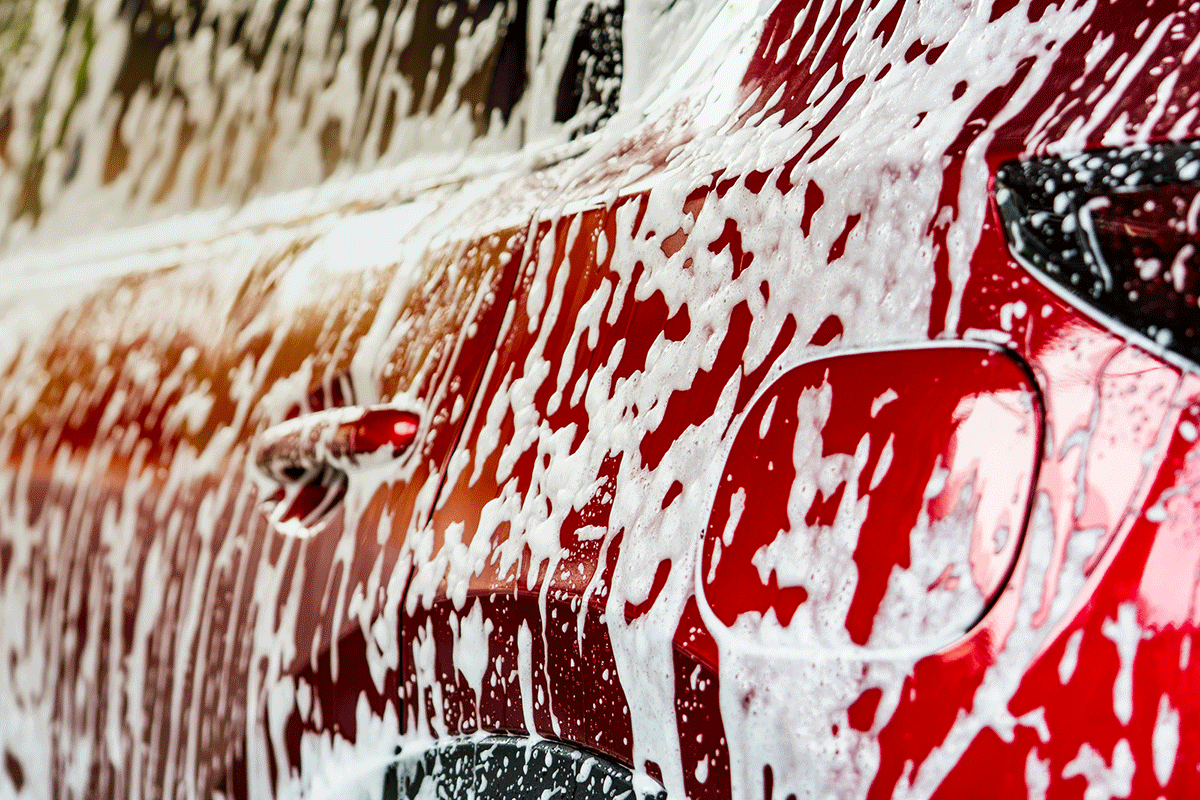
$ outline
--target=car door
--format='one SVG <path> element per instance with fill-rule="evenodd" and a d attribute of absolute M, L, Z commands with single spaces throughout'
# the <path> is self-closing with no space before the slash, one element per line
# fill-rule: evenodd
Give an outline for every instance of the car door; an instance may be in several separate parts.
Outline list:
<path fill-rule="evenodd" d="M 152 796 L 178 786 L 191 793 L 274 793 L 300 760 L 301 732 L 311 729 L 355 739 L 358 689 L 394 697 L 400 658 L 394 642 L 409 563 L 429 557 L 420 531 L 434 505 L 508 307 L 544 183 L 512 179 L 530 170 L 515 148 L 551 127 L 562 140 L 598 126 L 616 107 L 620 52 L 579 25 L 586 8 L 562 9 L 558 27 L 530 25 L 528 3 L 421 3 L 323 8 L 278 1 L 245 8 L 72 5 L 56 21 L 22 4 L 6 12 L 2 38 L 12 53 L 0 93 L 6 274 L 21 277 L 4 288 L 4 444 L 11 513 L 0 530 L 4 619 L 24 622 L 5 628 L 4 709 L 23 736 L 5 737 L 5 775 L 13 786 L 51 796 Z M 304 672 L 339 675 L 337 685 L 292 678 Z M 305 714 L 278 714 L 284 691 Z M 355 180 L 353 173 L 381 166 L 394 171 Z M 531 83 L 556 106 L 525 97 Z M 58 125 L 55 137 L 41 135 L 46 118 Z"/>
<path fill-rule="evenodd" d="M 10 751 L 19 764 L 46 757 L 50 793 L 128 794 L 138 785 L 163 786 L 186 780 L 200 790 L 219 788 L 233 762 L 244 759 L 246 709 L 269 701 L 262 687 L 330 649 L 349 629 L 370 631 L 377 618 L 394 621 L 400 590 L 380 582 L 404 580 L 405 536 L 427 517 L 505 311 L 526 233 L 520 226 L 487 230 L 487 236 L 442 227 L 459 216 L 454 205 L 423 201 L 374 210 L 354 209 L 271 229 L 235 232 L 217 240 L 115 259 L 105 266 L 112 276 L 95 280 L 95 263 L 63 269 L 6 304 L 6 325 L 23 327 L 20 343 L 8 352 L 3 392 L 7 489 L 15 510 L 2 530 L 4 618 L 27 623 L 5 628 L 6 652 L 11 652 L 9 710 L 31 728 L 27 745 Z M 415 438 L 372 465 L 334 461 L 293 441 L 293 487 L 283 469 L 278 484 L 256 472 L 256 443 L 275 426 L 341 412 L 374 425 L 359 409 L 405 409 L 417 418 Z M 303 502 L 302 483 L 328 482 L 332 473 L 341 488 L 317 487 L 328 508 L 269 514 Z M 376 607 L 390 589 L 391 611 Z"/>

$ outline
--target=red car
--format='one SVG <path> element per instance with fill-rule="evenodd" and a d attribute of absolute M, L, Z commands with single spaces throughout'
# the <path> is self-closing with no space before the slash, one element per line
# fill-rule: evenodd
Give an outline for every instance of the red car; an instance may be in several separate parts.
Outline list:
<path fill-rule="evenodd" d="M 995 0 L 979 3 L 840 0 L 656 4 L 629 0 L 187 3 L 73 1 L 0 10 L 0 189 L 7 213 L 0 349 L 0 748 L 0 793 L 38 797 L 373 797 L 1010 798 L 1189 798 L 1200 794 L 1200 443 L 1200 7 L 1172 0 Z"/>

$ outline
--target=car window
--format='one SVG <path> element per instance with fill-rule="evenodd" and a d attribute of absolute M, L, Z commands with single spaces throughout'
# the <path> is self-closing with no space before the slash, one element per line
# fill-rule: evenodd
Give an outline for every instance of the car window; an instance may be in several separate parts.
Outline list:
<path fill-rule="evenodd" d="M 623 6 L 621 0 L 276 0 L 252 3 L 205 0 L 69 0 L 61 4 L 16 0 L 0 10 L 0 250 L 10 246 L 57 213 L 70 218 L 58 226 L 74 236 L 200 208 L 243 203 L 254 197 L 315 185 L 332 177 L 400 163 L 419 155 L 443 175 L 456 154 L 512 152 L 537 139 L 566 140 L 597 129 L 616 109 L 620 96 Z"/>

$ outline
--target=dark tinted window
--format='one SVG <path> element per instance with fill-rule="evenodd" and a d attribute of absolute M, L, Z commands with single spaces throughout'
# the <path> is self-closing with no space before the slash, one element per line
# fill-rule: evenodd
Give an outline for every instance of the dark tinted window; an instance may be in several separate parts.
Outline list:
<path fill-rule="evenodd" d="M 217 4 L 208 0 L 124 0 L 117 4 L 72 0 L 61 8 L 61 25 L 44 29 L 34 25 L 35 3 L 19 0 L 0 7 L 0 160 L 8 183 L 0 183 L 0 217 L 35 222 L 75 188 L 80 199 L 106 193 L 106 208 L 146 209 L 146 216 L 229 202 L 317 183 L 332 175 L 401 162 L 415 154 L 458 151 L 484 139 L 483 151 L 515 149 L 531 137 L 571 136 L 594 130 L 615 111 L 620 94 L 623 4 L 607 0 L 576 6 L 570 15 L 550 2 L 541 20 L 531 22 L 529 0 L 266 0 Z"/>

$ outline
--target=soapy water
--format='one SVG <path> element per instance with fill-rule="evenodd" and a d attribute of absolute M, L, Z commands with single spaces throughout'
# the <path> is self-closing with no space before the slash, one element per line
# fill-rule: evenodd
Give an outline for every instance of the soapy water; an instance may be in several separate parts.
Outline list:
<path fill-rule="evenodd" d="M 585 5 L 557 5 L 552 28 L 527 26 L 528 87 L 508 112 L 482 120 L 454 94 L 489 56 L 508 5 L 467 24 L 440 54 L 450 87 L 417 93 L 380 53 L 374 30 L 405 42 L 408 5 L 357 15 L 333 46 L 334 7 L 221 9 L 162 52 L 153 80 L 114 97 L 136 22 L 115 3 L 89 4 L 70 27 L 47 5 L 28 12 L 29 62 L 2 77 L 12 120 L 5 153 L 30 169 L 5 171 L 4 197 L 28 196 L 5 230 L 10 269 L 33 277 L 4 289 L 0 442 L 9 455 L 0 508 L 1 697 L 9 786 L 32 796 L 149 796 L 244 791 L 254 797 L 330 792 L 385 766 L 401 748 L 488 726 L 550 735 L 584 726 L 551 685 L 551 623 L 565 627 L 622 705 L 608 747 L 679 796 L 720 782 L 719 760 L 684 763 L 673 639 L 695 590 L 699 543 L 736 425 L 756 392 L 823 346 L 877 347 L 977 325 L 962 305 L 987 209 L 989 136 L 1039 90 L 1064 44 L 1088 23 L 1093 3 L 975 13 L 948 2 L 872 7 L 828 1 L 764 10 L 752 3 L 624 5 L 620 109 L 586 141 L 549 106 L 577 32 L 558 21 L 587 16 Z M 1073 619 L 1075 597 L 1111 563 L 1153 481 L 1189 391 L 1174 373 L 1134 379 L 1112 369 L 1113 393 L 1046 377 L 1049 478 L 1041 484 L 1013 579 L 982 628 L 989 638 L 979 680 L 922 758 L 905 760 L 883 733 L 921 713 L 917 658 L 819 662 L 717 636 L 720 720 L 731 796 L 929 796 L 967 757 L 980 732 L 1041 731 L 1046 719 L 1011 708 L 1023 675 Z M 341 518 L 307 541 L 278 535 L 262 512 L 250 462 L 255 434 L 310 405 L 310 389 L 346 380 L 360 405 L 408 399 L 461 428 L 461 444 L 430 434 L 398 470 L 366 470 L 348 483 Z M 1144 468 L 1106 515 L 1085 504 L 1106 420 L 1147 408 L 1134 444 Z M 1129 745 L 1102 753 L 1085 741 L 1064 765 L 1029 749 L 1020 766 L 1030 785 L 1081 776 L 1099 791 L 1125 788 Z M 1123 656 L 1113 709 L 1125 715 L 1140 621 L 1122 606 L 1107 629 Z M 1126 356 L 1114 336 L 1083 329 L 1068 355 L 1119 367 Z M 519 624 L 491 615 L 477 589 L 488 582 L 531 597 Z M 825 734 L 864 690 L 875 690 L 875 720 Z M 368 677 L 334 712 L 322 680 L 348 681 L 353 656 Z M 1172 706 L 1154 698 L 1156 753 L 1174 751 Z M 1030 310 L 986 333 L 1013 342 L 1041 318 Z M 389 90 L 409 104 L 384 137 L 386 115 L 370 109 Z M 1155 27 L 1129 45 L 1136 55 L 1163 40 Z M 499 695 L 513 716 L 497 723 L 484 699 Z M 229 41 L 224 22 L 245 14 L 242 43 Z M 85 59 L 90 78 L 79 98 L 72 79 Z M 611 649 L 606 661 L 591 651 L 598 630 Z"/>

